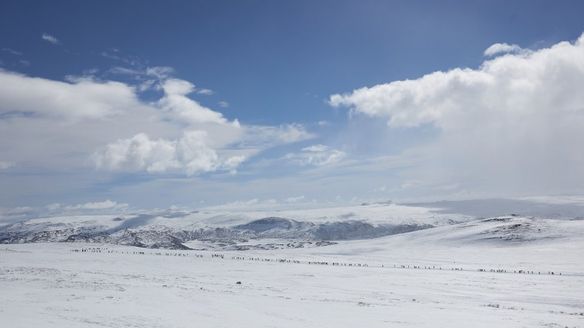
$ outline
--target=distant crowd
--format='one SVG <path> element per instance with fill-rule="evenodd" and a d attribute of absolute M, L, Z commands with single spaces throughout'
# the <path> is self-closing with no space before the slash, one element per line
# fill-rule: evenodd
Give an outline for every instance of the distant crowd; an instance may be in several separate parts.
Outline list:
<path fill-rule="evenodd" d="M 436 270 L 463 271 L 474 271 L 488 273 L 499 273 L 541 275 L 562 275 L 562 272 L 548 271 L 537 271 L 520 269 L 518 270 L 510 270 L 498 268 L 496 269 L 490 269 L 480 268 L 476 270 L 472 270 L 461 267 L 445 267 L 432 265 L 432 266 L 394 264 L 388 268 L 385 264 L 373 265 L 371 266 L 366 263 L 325 261 L 321 260 L 304 260 L 281 258 L 235 256 L 231 256 L 231 260 L 279 263 L 304 264 L 309 265 L 353 267 L 369 268 L 368 267 L 382 268 L 405 269 Z M 192 251 L 152 251 L 120 250 L 98 247 L 85 247 L 87 248 L 73 249 L 71 251 L 77 253 L 98 253 L 113 254 L 136 255 L 170 256 L 179 257 L 186 257 L 203 258 L 208 257 L 212 259 L 216 259 L 225 260 L 225 255 L 221 253 L 196 253 Z"/>

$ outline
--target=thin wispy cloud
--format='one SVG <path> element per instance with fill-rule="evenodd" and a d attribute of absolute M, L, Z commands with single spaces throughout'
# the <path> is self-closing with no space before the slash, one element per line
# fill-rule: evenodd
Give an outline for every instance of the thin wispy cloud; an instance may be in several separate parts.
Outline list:
<path fill-rule="evenodd" d="M 56 45 L 60 44 L 60 41 L 54 36 L 47 33 L 43 33 L 41 36 L 41 39 L 45 41 L 54 45 Z"/>
<path fill-rule="evenodd" d="M 2 48 L 2 51 L 10 54 L 16 56 L 22 56 L 23 54 L 22 52 L 15 50 L 11 48 Z"/>
<path fill-rule="evenodd" d="M 130 66 L 132 70 L 133 69 L 145 70 L 148 66 L 147 61 L 140 57 L 134 55 L 130 55 L 119 49 L 115 48 L 112 48 L 107 50 L 100 52 L 100 56 L 122 64 Z M 147 74 L 149 72 L 143 72 Z"/>
<path fill-rule="evenodd" d="M 334 149 L 325 145 L 319 144 L 303 148 L 297 153 L 290 153 L 285 156 L 285 160 L 291 161 L 302 166 L 324 166 L 334 164 L 339 162 L 346 157 L 346 153 L 340 150 Z"/>
<path fill-rule="evenodd" d="M 214 93 L 214 91 L 210 89 L 202 88 L 204 89 L 197 90 L 197 93 L 203 95 L 213 95 Z"/>

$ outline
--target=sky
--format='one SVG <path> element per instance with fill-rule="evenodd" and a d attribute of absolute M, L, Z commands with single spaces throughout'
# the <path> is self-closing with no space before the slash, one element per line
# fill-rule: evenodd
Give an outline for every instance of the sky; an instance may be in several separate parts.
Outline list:
<path fill-rule="evenodd" d="M 584 190 L 584 91 L 584 26 L 582 1 L 77 1 L 24 1 L 0 1 L 0 207 L 4 213 L 31 208 L 135 208 L 198 207 L 229 203 L 345 203 L 378 200 L 413 201 L 582 194 Z"/>

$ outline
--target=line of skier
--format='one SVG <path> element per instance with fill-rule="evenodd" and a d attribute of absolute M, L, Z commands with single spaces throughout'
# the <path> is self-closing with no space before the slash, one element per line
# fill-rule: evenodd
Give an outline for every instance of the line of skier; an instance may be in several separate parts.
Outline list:
<path fill-rule="evenodd" d="M 318 260 L 302 260 L 282 258 L 254 257 L 236 256 L 232 256 L 230 260 L 282 263 L 302 264 L 313 265 L 331 266 L 354 267 L 371 267 L 366 263 L 339 262 Z M 136 250 L 128 251 L 117 250 L 99 247 L 85 247 L 78 249 L 72 249 L 71 252 L 86 253 L 101 253 L 114 254 L 137 255 L 144 255 L 167 256 L 205 258 L 204 254 L 189 252 L 172 251 L 158 252 L 149 252 Z M 562 273 L 551 271 L 542 272 L 538 271 L 519 269 L 521 270 L 493 269 L 478 268 L 477 272 L 494 273 L 506 273 L 539 275 L 543 274 L 552 275 L 562 275 Z M 439 270 L 462 271 L 472 271 L 461 267 L 455 267 L 443 268 L 442 266 L 414 265 L 403 265 L 394 264 L 392 268 L 397 269 Z M 207 255 L 212 259 L 216 259 L 225 260 L 225 255 L 221 253 L 211 253 Z M 385 264 L 381 264 L 373 267 L 386 268 Z"/>

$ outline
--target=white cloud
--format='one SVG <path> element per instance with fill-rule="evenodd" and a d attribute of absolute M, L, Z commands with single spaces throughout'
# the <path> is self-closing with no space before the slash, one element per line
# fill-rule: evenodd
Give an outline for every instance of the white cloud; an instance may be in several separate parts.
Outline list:
<path fill-rule="evenodd" d="M 306 130 L 302 125 L 298 124 L 289 124 L 283 125 L 275 128 L 271 127 L 262 129 L 268 135 L 269 135 L 281 143 L 291 143 L 310 139 L 314 137 L 314 135 Z"/>
<path fill-rule="evenodd" d="M 21 207 L 9 208 L 10 209 L 4 208 L 0 208 L 0 214 L 3 215 L 13 215 L 24 214 L 28 214 L 34 211 L 34 208 L 27 206 L 19 206 Z"/>
<path fill-rule="evenodd" d="M 195 91 L 195 86 L 191 83 L 187 81 L 178 79 L 168 79 L 162 84 L 162 88 L 165 94 L 158 102 L 159 106 L 174 117 L 188 124 L 207 123 L 227 124 L 228 122 L 221 113 L 212 110 L 201 105 L 197 102 L 187 97 L 187 95 Z"/>
<path fill-rule="evenodd" d="M 239 145 L 244 148 L 256 148 L 263 149 L 281 145 L 293 143 L 311 139 L 315 137 L 315 135 L 306 130 L 304 126 L 300 124 L 285 124 L 278 126 L 244 126 L 243 128 L 244 132 L 240 141 L 239 140 Z"/>
<path fill-rule="evenodd" d="M 179 79 L 167 79 L 162 86 L 165 93 L 171 95 L 178 95 L 183 96 L 187 95 L 195 90 L 195 86 L 191 83 L 187 81 Z"/>
<path fill-rule="evenodd" d="M 97 149 L 117 139 L 124 138 L 143 132 L 158 137 L 173 138 L 180 134 L 180 130 L 169 122 L 162 119 L 160 111 L 139 101 L 129 86 L 111 82 L 86 81 L 74 84 L 44 79 L 21 76 L 17 79 L 6 79 L 6 74 L 0 71 L 0 81 L 17 81 L 18 85 L 12 84 L 0 83 L 0 147 L 4 159 L 17 163 L 21 171 L 33 169 L 38 172 L 51 171 L 93 170 L 93 164 L 89 160 L 90 155 Z M 87 178 L 93 175 L 87 174 Z"/>
<path fill-rule="evenodd" d="M 129 110 L 140 106 L 133 88 L 123 83 L 110 81 L 101 83 L 86 79 L 78 79 L 72 83 L 30 77 L 23 75 L 0 70 L 0 113 L 20 113 L 24 115 L 36 115 L 46 117 L 52 117 L 70 120 L 91 119 L 103 119 L 118 114 L 123 110 Z"/>
<path fill-rule="evenodd" d="M 82 204 L 72 205 L 61 207 L 66 210 L 99 210 L 116 209 L 120 209 L 127 208 L 129 204 L 114 202 L 116 201 L 106 200 L 105 201 L 91 202 L 86 203 Z M 52 206 L 53 209 L 58 209 L 59 207 Z"/>
<path fill-rule="evenodd" d="M 117 185 L 113 177 L 132 172 L 144 172 L 152 174 L 150 178 L 145 178 L 142 183 L 160 180 L 179 182 L 197 180 L 197 185 L 203 185 L 203 181 L 211 181 L 204 173 L 218 173 L 226 182 L 236 170 L 251 169 L 251 165 L 242 165 L 258 154 L 270 148 L 314 138 L 313 134 L 300 124 L 284 124 L 276 126 L 264 126 L 241 124 L 235 119 L 227 119 L 218 111 L 203 107 L 187 96 L 194 86 L 186 81 L 166 77 L 172 70 L 161 68 L 132 80 L 134 84 L 99 79 L 96 71 L 86 71 L 84 76 L 66 82 L 0 70 L 0 148 L 3 161 L 17 164 L 19 170 L 4 170 L 0 176 L 0 196 L 6 204 L 19 205 L 24 201 L 39 202 L 77 202 L 86 197 L 95 184 L 106 185 L 105 197 L 129 200 L 140 203 L 139 190 L 124 194 L 115 194 L 116 191 L 138 185 Z M 163 84 L 166 88 L 161 98 L 148 101 L 142 100 L 139 85 L 145 81 L 153 81 L 150 87 L 154 89 Z M 218 199 L 227 199 L 219 194 Z M 245 172 L 250 176 L 256 172 Z"/>
<path fill-rule="evenodd" d="M 435 126 L 439 135 L 431 143 L 408 151 L 419 154 L 427 163 L 419 163 L 417 170 L 412 169 L 410 175 L 429 184 L 431 180 L 459 182 L 462 187 L 475 188 L 479 186 L 502 192 L 524 192 L 581 190 L 584 180 L 584 155 L 580 144 L 584 137 L 584 92 L 580 89 L 584 82 L 584 34 L 575 43 L 561 42 L 549 48 L 497 57 L 484 62 L 478 69 L 456 69 L 431 73 L 414 80 L 406 80 L 357 89 L 350 93 L 331 95 L 329 102 L 333 107 L 345 106 L 357 113 L 386 120 L 390 128 L 406 127 Z"/>
<path fill-rule="evenodd" d="M 59 203 L 54 203 L 44 206 L 44 208 L 38 208 L 30 213 L 44 214 L 48 211 L 52 215 L 69 215 L 74 214 L 89 213 L 93 214 L 98 213 L 106 213 L 115 212 L 117 213 L 125 211 L 129 209 L 129 204 L 116 202 L 109 199 L 102 201 L 95 201 L 71 205 L 67 205 Z"/>
<path fill-rule="evenodd" d="M 22 56 L 23 54 L 22 52 L 15 50 L 11 48 L 2 48 L 2 51 L 10 54 L 16 56 Z"/>
<path fill-rule="evenodd" d="M 213 90 L 204 88 L 202 89 L 197 90 L 197 94 L 206 95 L 212 95 L 214 94 Z"/>
<path fill-rule="evenodd" d="M 241 211 L 260 210 L 271 209 L 279 207 L 280 203 L 275 199 L 271 198 L 267 199 L 262 199 L 254 198 L 247 200 L 239 200 L 218 205 L 205 207 L 205 209 L 217 211 Z"/>
<path fill-rule="evenodd" d="M 515 44 L 499 43 L 495 43 L 487 48 L 484 52 L 484 56 L 491 57 L 502 54 L 511 53 L 517 53 L 526 52 L 528 51 Z"/>
<path fill-rule="evenodd" d="M 59 210 L 62 206 L 60 203 L 53 203 L 46 206 L 47 211 L 48 210 L 52 212 Z"/>
<path fill-rule="evenodd" d="M 45 33 L 43 33 L 41 37 L 42 39 L 43 40 L 55 45 L 60 44 L 60 42 L 55 36 Z"/>
<path fill-rule="evenodd" d="M 93 156 L 97 167 L 101 169 L 120 170 L 145 170 L 149 172 L 163 172 L 172 168 L 178 168 L 179 164 L 176 160 L 176 141 L 171 141 L 162 139 L 156 140 L 151 140 L 145 133 L 140 133 L 128 139 L 121 139 L 109 144 L 103 149 L 97 152 Z"/>
<path fill-rule="evenodd" d="M 218 105 L 223 108 L 227 108 L 231 105 L 226 101 L 220 101 L 219 100 Z"/>
<path fill-rule="evenodd" d="M 175 72 L 172 67 L 164 66 L 149 66 L 144 68 L 132 66 L 131 68 L 127 67 L 120 66 L 116 66 L 107 70 L 105 74 L 122 75 L 130 76 L 134 79 L 140 82 L 139 88 L 143 91 L 152 88 L 161 88 L 160 83 L 171 77 Z M 148 88 L 143 87 L 148 84 Z"/>
<path fill-rule="evenodd" d="M 102 213 L 114 213 L 118 214 L 126 211 L 130 208 L 128 203 L 121 203 L 107 199 L 108 200 L 90 202 L 71 205 L 66 205 L 58 203 L 53 203 L 45 206 L 37 207 L 22 206 L 13 208 L 4 208 L 0 207 L 0 223 L 7 222 L 44 216 L 48 214 L 52 216 L 65 215 L 91 214 Z"/>
<path fill-rule="evenodd" d="M 111 68 L 106 72 L 113 74 L 126 75 L 136 76 L 145 75 L 145 72 L 142 71 L 134 68 L 131 68 L 119 66 L 115 66 Z"/>
<path fill-rule="evenodd" d="M 299 124 L 275 126 L 241 126 L 237 120 L 229 121 L 220 113 L 204 107 L 186 96 L 195 88 L 190 82 L 177 79 L 161 80 L 165 93 L 161 99 L 152 103 L 143 103 L 138 97 L 136 87 L 120 82 L 97 80 L 91 77 L 78 77 L 67 82 L 32 77 L 0 70 L 0 148 L 4 149 L 3 155 L 16 162 L 63 168 L 79 167 L 87 164 L 87 158 L 97 149 L 101 149 L 100 163 L 102 168 L 116 168 L 143 170 L 150 172 L 163 172 L 176 170 L 188 172 L 203 172 L 224 167 L 233 170 L 246 159 L 270 147 L 297 142 L 314 136 Z M 179 156 L 177 145 L 184 145 L 193 130 L 207 133 L 205 147 L 194 147 L 202 151 L 207 148 L 212 151 L 201 152 L 211 157 L 201 161 L 213 163 L 198 167 L 193 159 L 186 160 L 187 155 Z M 119 152 L 130 147 L 145 147 L 149 149 L 141 164 L 138 152 L 133 159 L 131 153 Z M 163 77 L 171 72 L 169 68 L 160 67 L 150 69 L 151 73 Z M 220 159 L 218 164 L 213 158 L 215 153 Z M 189 149 L 185 145 L 183 154 Z"/>
<path fill-rule="evenodd" d="M 175 70 L 171 67 L 165 66 L 155 66 L 153 67 L 147 67 L 144 72 L 145 75 L 155 77 L 159 79 L 165 79 L 171 77 Z"/>
<path fill-rule="evenodd" d="M 296 203 L 304 200 L 305 198 L 305 196 L 301 195 L 302 196 L 297 196 L 289 197 L 285 199 L 285 202 L 290 203 Z"/>
<path fill-rule="evenodd" d="M 135 68 L 148 66 L 146 65 L 146 61 L 137 56 L 129 55 L 124 53 L 118 49 L 114 48 L 106 51 L 101 51 L 101 56 L 115 61 L 120 62 Z"/>
<path fill-rule="evenodd" d="M 224 168 L 229 170 L 233 173 L 236 168 L 246 160 L 246 157 L 242 155 L 237 155 L 235 156 L 229 157 L 224 161 L 223 166 Z"/>
<path fill-rule="evenodd" d="M 303 148 L 300 153 L 290 153 L 285 156 L 285 159 L 290 160 L 304 166 L 310 165 L 311 166 L 324 166 L 336 163 L 342 160 L 346 156 L 345 152 L 331 148 L 321 144 L 317 144 L 319 145 L 315 145 Z"/>
<path fill-rule="evenodd" d="M 25 206 L 20 206 L 18 207 L 10 208 L 6 208 L 0 207 L 0 224 L 6 223 L 11 221 L 25 218 L 30 216 L 35 213 L 35 209 L 31 207 Z"/>
<path fill-rule="evenodd" d="M 161 90 L 162 88 L 161 84 L 167 79 L 171 77 L 174 72 L 173 68 L 165 66 L 157 66 L 142 68 L 138 68 L 134 66 L 132 68 L 116 66 L 106 71 L 104 75 L 125 75 L 130 77 L 137 82 L 135 88 L 140 92 L 144 92 L 150 90 Z"/>
<path fill-rule="evenodd" d="M 204 131 L 187 131 L 178 140 L 168 140 L 162 139 L 152 140 L 145 134 L 138 134 L 128 139 L 122 139 L 109 144 L 103 149 L 94 153 L 93 157 L 98 168 L 117 170 L 139 171 L 144 170 L 151 173 L 157 173 L 179 171 L 190 175 L 222 169 L 233 170 L 246 159 L 242 155 L 225 158 L 221 158 L 215 149 L 208 146 L 208 134 Z"/>

